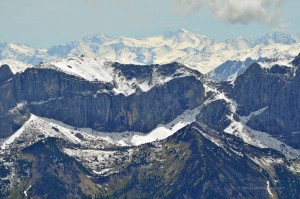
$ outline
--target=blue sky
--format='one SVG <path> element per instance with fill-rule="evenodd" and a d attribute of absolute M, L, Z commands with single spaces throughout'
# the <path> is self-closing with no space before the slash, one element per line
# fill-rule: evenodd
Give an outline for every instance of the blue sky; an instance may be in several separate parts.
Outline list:
<path fill-rule="evenodd" d="M 99 33 L 103 33 L 114 36 L 123 36 L 134 37 L 161 34 L 167 31 L 175 31 L 182 27 L 188 30 L 219 40 L 241 36 L 246 37 L 257 37 L 269 32 L 276 30 L 284 31 L 292 33 L 296 33 L 300 32 L 300 25 L 299 27 L 300 16 L 299 12 L 300 4 L 299 0 L 194 0 L 50 0 L 0 0 L 0 41 L 24 43 L 36 47 L 48 47 L 55 44 L 59 44 L 78 39 L 84 36 Z"/>

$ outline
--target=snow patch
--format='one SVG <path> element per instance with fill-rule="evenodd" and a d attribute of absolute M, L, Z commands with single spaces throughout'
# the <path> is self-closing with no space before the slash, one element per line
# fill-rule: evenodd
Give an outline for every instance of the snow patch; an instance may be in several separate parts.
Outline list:
<path fill-rule="evenodd" d="M 267 181 L 267 190 L 268 192 L 272 199 L 274 196 L 270 188 L 270 181 Z"/>
<path fill-rule="evenodd" d="M 27 198 L 28 197 L 27 193 L 30 189 L 32 186 L 31 184 L 24 192 L 24 194 Z"/>
<path fill-rule="evenodd" d="M 282 66 L 286 66 L 290 68 L 294 68 L 294 66 L 290 63 L 292 62 L 294 58 L 292 59 L 280 58 L 282 59 L 277 59 L 271 60 L 273 59 L 266 61 L 257 63 L 262 67 L 268 69 L 269 69 L 276 65 Z"/>
<path fill-rule="evenodd" d="M 268 106 L 266 107 L 265 107 L 256 111 L 252 112 L 247 116 L 241 116 L 240 118 L 243 122 L 245 124 L 254 116 L 260 115 L 261 114 L 269 108 Z"/>
<path fill-rule="evenodd" d="M 113 70 L 111 66 L 105 59 L 101 59 L 82 57 L 75 57 L 73 58 L 59 59 L 42 64 L 36 67 L 40 68 L 44 68 L 58 70 L 68 74 L 74 75 L 90 81 L 112 82 L 113 80 Z"/>
<path fill-rule="evenodd" d="M 97 171 L 93 170 L 94 173 L 98 175 L 103 175 L 107 173 L 111 170 L 111 168 L 107 168 L 100 171 Z"/>
<path fill-rule="evenodd" d="M 134 134 L 130 141 L 133 145 L 137 146 L 143 144 L 151 142 L 158 140 L 162 140 L 167 138 L 172 135 L 176 132 L 195 121 L 197 115 L 200 111 L 202 107 L 199 107 L 192 110 L 188 110 L 168 124 L 164 125 L 159 125 L 153 130 L 149 133 L 145 135 L 141 134 Z"/>

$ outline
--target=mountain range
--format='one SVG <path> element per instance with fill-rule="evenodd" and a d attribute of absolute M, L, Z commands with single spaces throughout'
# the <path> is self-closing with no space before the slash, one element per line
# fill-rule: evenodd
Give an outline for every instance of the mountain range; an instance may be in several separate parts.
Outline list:
<path fill-rule="evenodd" d="M 64 58 L 83 55 L 94 57 L 97 56 L 115 62 L 127 64 L 141 64 L 145 65 L 154 64 L 165 64 L 175 61 L 193 69 L 197 70 L 204 74 L 209 72 L 228 61 L 239 61 L 243 62 L 248 58 L 255 60 L 262 58 L 283 57 L 285 56 L 292 57 L 297 55 L 300 47 L 299 40 L 299 35 L 293 35 L 279 32 L 275 32 L 256 39 L 243 38 L 231 39 L 223 41 L 217 41 L 205 36 L 190 32 L 184 29 L 174 32 L 168 32 L 162 35 L 138 38 L 118 37 L 111 37 L 103 34 L 99 34 L 85 37 L 79 40 L 60 45 L 56 45 L 49 48 L 34 48 L 24 45 L 4 42 L 0 43 L 0 57 L 1 63 L 6 63 L 12 65 L 16 60 L 26 64 L 35 65 L 47 61 L 59 58 Z"/>
<path fill-rule="evenodd" d="M 300 55 L 293 57 L 280 56 L 256 61 L 249 60 L 250 66 L 230 81 L 215 81 L 198 71 L 178 62 L 163 64 L 137 65 L 129 63 L 125 64 L 94 56 L 71 56 L 67 53 L 66 58 L 59 58 L 34 65 L 1 65 L 0 70 L 0 134 L 1 140 L 0 161 L 0 197 L 5 198 L 273 198 L 285 198 L 298 199 L 300 191 L 300 115 Z M 271 40 L 287 44 L 271 43 L 270 46 L 286 46 L 296 48 L 297 43 L 288 44 L 291 41 L 282 36 Z M 191 34 L 182 30 L 181 35 Z M 267 37 L 264 41 L 270 42 L 271 38 Z M 164 37 L 173 38 L 171 33 Z"/>

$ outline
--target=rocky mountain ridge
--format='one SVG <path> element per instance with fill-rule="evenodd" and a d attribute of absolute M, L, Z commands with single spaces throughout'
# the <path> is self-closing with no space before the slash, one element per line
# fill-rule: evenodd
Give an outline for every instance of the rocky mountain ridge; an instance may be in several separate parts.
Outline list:
<path fill-rule="evenodd" d="M 298 135 L 299 127 L 298 119 L 299 73 L 300 56 L 289 60 L 281 59 L 272 59 L 252 64 L 246 71 L 231 82 L 214 82 L 200 73 L 177 63 L 162 65 L 128 65 L 82 56 L 48 62 L 23 70 L 20 66 L 14 69 L 20 69 L 15 74 L 7 64 L 0 67 L 0 120 L 2 141 L 0 153 L 0 183 L 1 197 L 68 198 L 184 198 L 293 198 L 297 199 L 300 188 L 300 156 Z M 123 89 L 119 85 L 127 85 Z"/>
<path fill-rule="evenodd" d="M 26 69 L 24 72 L 13 74 L 8 65 L 3 65 L 0 70 L 3 71 L 0 75 L 1 85 L 0 118 L 1 128 L 1 137 L 6 137 L 18 129 L 25 121 L 29 119 L 29 112 L 39 116 L 55 119 L 76 127 L 88 127 L 100 131 L 124 131 L 129 130 L 141 132 L 147 132 L 153 129 L 157 125 L 164 122 L 169 122 L 174 119 L 179 114 L 186 110 L 195 108 L 201 104 L 206 98 L 205 89 L 200 79 L 205 79 L 201 74 L 184 67 L 176 63 L 160 66 L 156 65 L 148 66 L 121 65 L 116 63 L 104 63 L 98 59 L 99 67 L 104 67 L 104 70 L 98 71 L 98 76 L 93 79 L 89 75 L 97 75 L 92 72 L 80 77 L 77 71 L 81 71 L 78 65 L 65 64 L 65 68 L 71 69 L 75 73 L 69 73 L 62 68 L 56 68 L 52 63 Z M 86 66 L 85 63 L 91 63 L 91 58 L 81 57 L 83 61 L 80 66 Z M 112 74 L 117 74 L 117 77 L 113 77 L 103 71 L 107 72 L 112 69 Z M 91 68 L 97 69 L 98 65 L 96 66 L 90 65 Z M 131 93 L 122 93 L 122 91 L 130 92 Z M 121 85 L 126 88 L 120 88 Z"/>

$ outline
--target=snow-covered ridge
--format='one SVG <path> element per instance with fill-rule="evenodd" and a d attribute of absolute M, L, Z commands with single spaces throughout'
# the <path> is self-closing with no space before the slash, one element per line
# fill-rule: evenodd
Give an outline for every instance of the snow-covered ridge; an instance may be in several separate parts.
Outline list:
<path fill-rule="evenodd" d="M 27 68 L 50 69 L 62 72 L 67 74 L 76 76 L 85 80 L 93 82 L 111 83 L 114 87 L 113 91 L 116 95 L 121 93 L 128 96 L 138 91 L 146 92 L 156 86 L 164 84 L 173 79 L 188 76 L 194 76 L 196 72 L 184 66 L 174 62 L 174 65 L 177 65 L 176 71 L 168 75 L 164 75 L 158 72 L 166 65 L 138 65 L 140 68 L 145 67 L 149 69 L 145 70 L 141 74 L 137 74 L 132 78 L 127 78 L 123 73 L 122 69 L 115 67 L 116 62 L 111 62 L 105 58 L 84 56 L 83 55 L 78 57 L 74 56 L 66 58 L 61 58 L 46 62 L 42 62 L 35 66 L 23 63 L 19 61 L 12 59 L 8 59 L 0 61 L 0 65 L 8 64 L 14 74 L 24 72 Z M 132 70 L 129 65 L 125 70 Z"/>
<path fill-rule="evenodd" d="M 43 63 L 40 64 L 36 66 L 37 68 L 58 70 L 65 73 L 77 76 L 89 81 L 94 81 L 109 82 L 113 81 L 113 69 L 109 63 L 104 59 L 95 58 L 81 57 L 74 57 L 70 58 L 62 59 L 57 59 L 49 62 Z"/>
<path fill-rule="evenodd" d="M 288 68 L 292 68 L 294 67 L 292 63 L 291 62 L 295 59 L 293 58 L 286 58 L 282 57 L 284 58 L 276 58 L 276 59 L 274 58 L 266 61 L 260 62 L 257 63 L 263 68 L 269 69 L 276 65 L 290 67 Z"/>
<path fill-rule="evenodd" d="M 150 66 L 148 70 L 131 78 L 126 78 L 126 76 L 122 74 L 122 70 L 118 69 L 114 67 L 114 63 L 102 58 L 96 57 L 92 57 L 82 56 L 80 57 L 71 57 L 64 59 L 59 59 L 37 65 L 36 68 L 49 69 L 57 70 L 62 72 L 82 78 L 89 81 L 94 81 L 108 83 L 110 83 L 116 87 L 112 90 L 117 94 L 122 93 L 122 94 L 129 95 L 134 93 L 138 90 L 146 92 L 158 85 L 164 84 L 172 79 L 177 78 L 194 75 L 192 71 L 188 69 L 183 66 L 178 68 L 175 72 L 169 76 L 165 76 L 157 73 L 157 67 L 164 67 L 164 65 L 158 66 Z M 142 65 L 138 67 L 147 67 Z"/>

